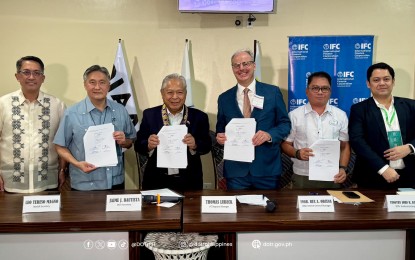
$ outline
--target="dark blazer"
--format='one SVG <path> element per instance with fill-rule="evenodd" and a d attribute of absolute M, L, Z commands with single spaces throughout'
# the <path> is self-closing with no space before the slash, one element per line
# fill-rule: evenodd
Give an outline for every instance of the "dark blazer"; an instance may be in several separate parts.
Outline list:
<path fill-rule="evenodd" d="M 186 124 L 188 131 L 195 139 L 197 145 L 196 154 L 192 155 L 188 149 L 187 153 L 188 161 L 188 165 L 186 169 L 180 169 L 179 172 L 189 186 L 188 190 L 203 189 L 203 180 L 202 165 L 200 155 L 208 153 L 211 149 L 211 139 L 209 133 L 209 123 L 207 114 L 199 110 L 192 108 L 188 108 L 188 119 Z M 135 151 L 143 155 L 148 155 L 148 139 L 151 134 L 157 134 L 163 126 L 162 116 L 161 112 L 162 106 L 158 106 L 144 110 L 143 114 L 143 118 L 137 135 L 137 139 L 134 145 Z M 149 157 L 145 170 L 143 180 L 143 188 L 145 189 L 166 188 L 164 187 L 157 187 L 158 181 L 158 176 L 163 176 L 168 171 L 167 168 L 157 168 L 157 147 L 151 157 Z"/>
<path fill-rule="evenodd" d="M 253 176 L 272 176 L 281 175 L 282 170 L 281 159 L 280 143 L 289 133 L 291 128 L 291 124 L 282 95 L 278 87 L 260 82 L 256 82 L 256 95 L 264 97 L 263 109 L 254 108 L 251 114 L 251 118 L 255 118 L 257 124 L 256 131 L 261 130 L 269 133 L 272 138 L 272 142 L 266 142 L 259 146 L 255 146 L 255 160 L 251 163 L 225 160 L 224 165 L 224 176 L 228 178 L 237 177 L 244 177 L 249 173 Z M 221 94 L 218 99 L 218 113 L 217 118 L 216 133 L 224 133 L 226 125 L 234 118 L 243 118 L 243 115 L 238 106 L 236 97 L 237 93 L 237 86 L 236 86 Z"/>
<path fill-rule="evenodd" d="M 355 167 L 353 173 L 353 181 L 362 187 L 376 188 L 385 189 L 383 188 L 410 187 L 415 186 L 415 155 L 409 155 L 404 158 L 405 169 L 399 171 L 400 177 L 397 183 L 389 184 L 386 181 L 378 172 L 382 167 L 389 163 L 384 157 L 384 151 L 390 148 L 387 136 L 386 128 L 384 123 L 381 110 L 377 106 L 372 96 L 366 100 L 356 104 L 352 105 L 350 113 L 349 124 L 349 136 L 351 147 L 357 155 Z M 399 122 L 403 144 L 410 144 L 415 145 L 415 101 L 406 98 L 394 97 L 394 104 Z"/>

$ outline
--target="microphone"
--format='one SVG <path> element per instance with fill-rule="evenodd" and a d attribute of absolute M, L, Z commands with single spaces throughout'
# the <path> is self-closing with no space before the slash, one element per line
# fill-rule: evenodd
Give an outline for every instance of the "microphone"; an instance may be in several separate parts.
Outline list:
<path fill-rule="evenodd" d="M 267 205 L 264 207 L 266 208 L 266 212 L 272 213 L 273 212 L 278 208 L 278 203 L 277 205 L 276 201 L 267 200 L 266 203 Z"/>
<path fill-rule="evenodd" d="M 182 199 L 181 197 L 173 196 L 169 196 L 151 195 L 142 195 L 142 198 L 143 202 L 150 203 L 151 203 L 155 202 L 159 204 L 159 203 L 164 202 L 173 202 L 175 203 L 181 201 Z"/>

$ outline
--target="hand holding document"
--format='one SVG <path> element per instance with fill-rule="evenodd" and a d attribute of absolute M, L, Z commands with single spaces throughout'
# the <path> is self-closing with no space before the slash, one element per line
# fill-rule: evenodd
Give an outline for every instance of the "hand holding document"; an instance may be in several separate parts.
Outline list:
<path fill-rule="evenodd" d="M 157 168 L 179 168 L 183 169 L 187 167 L 187 146 L 182 142 L 183 138 L 187 133 L 187 127 L 184 125 L 176 125 L 172 126 L 163 126 L 157 135 L 159 137 L 160 143 L 157 149 Z"/>
<path fill-rule="evenodd" d="M 252 138 L 255 134 L 256 126 L 256 122 L 254 118 L 234 118 L 226 125 L 225 132 L 227 140 L 224 145 L 224 159 L 245 162 L 252 162 L 255 158 L 255 151 L 254 146 L 252 143 Z"/>
<path fill-rule="evenodd" d="M 115 142 L 113 137 L 114 127 L 112 123 L 94 126 L 90 126 L 84 136 L 85 161 L 92 164 L 97 167 L 114 166 L 118 164 L 118 160 L 116 150 Z"/>
<path fill-rule="evenodd" d="M 320 139 L 310 146 L 313 151 L 314 156 L 309 157 L 309 180 L 329 181 L 333 181 L 335 176 L 339 171 L 340 145 L 340 141 L 332 139 Z"/>

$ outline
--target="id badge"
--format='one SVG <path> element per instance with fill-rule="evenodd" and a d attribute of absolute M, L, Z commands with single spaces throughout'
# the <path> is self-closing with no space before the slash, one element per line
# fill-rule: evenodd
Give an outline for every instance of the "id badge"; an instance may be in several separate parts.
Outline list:
<path fill-rule="evenodd" d="M 387 134 L 389 143 L 389 147 L 392 148 L 397 147 L 395 146 L 400 146 L 402 145 L 402 141 L 401 132 L 399 131 L 388 131 Z"/>

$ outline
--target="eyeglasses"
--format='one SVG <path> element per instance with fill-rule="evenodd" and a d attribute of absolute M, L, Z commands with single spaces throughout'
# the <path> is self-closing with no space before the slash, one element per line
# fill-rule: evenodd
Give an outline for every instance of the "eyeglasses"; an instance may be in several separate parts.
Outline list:
<path fill-rule="evenodd" d="M 242 64 L 242 68 L 246 68 L 250 66 L 250 65 L 254 63 L 254 61 L 246 61 L 248 62 L 234 63 L 231 65 L 233 69 L 239 69 L 241 66 Z"/>
<path fill-rule="evenodd" d="M 101 80 L 97 81 L 92 79 L 93 80 L 87 81 L 87 84 L 92 86 L 94 87 L 98 86 L 99 87 L 105 87 L 109 85 L 109 82 L 105 80 Z"/>
<path fill-rule="evenodd" d="M 26 77 L 31 77 L 29 76 L 33 75 L 33 77 L 37 78 L 42 76 L 44 75 L 43 72 L 39 71 L 34 71 L 26 70 L 22 70 L 24 71 L 19 71 L 17 72 L 25 76 Z"/>
<path fill-rule="evenodd" d="M 326 93 L 330 92 L 331 88 L 327 86 L 320 87 L 318 86 L 312 86 L 308 88 L 312 91 L 310 92 L 317 93 L 321 90 L 322 93 Z"/>

